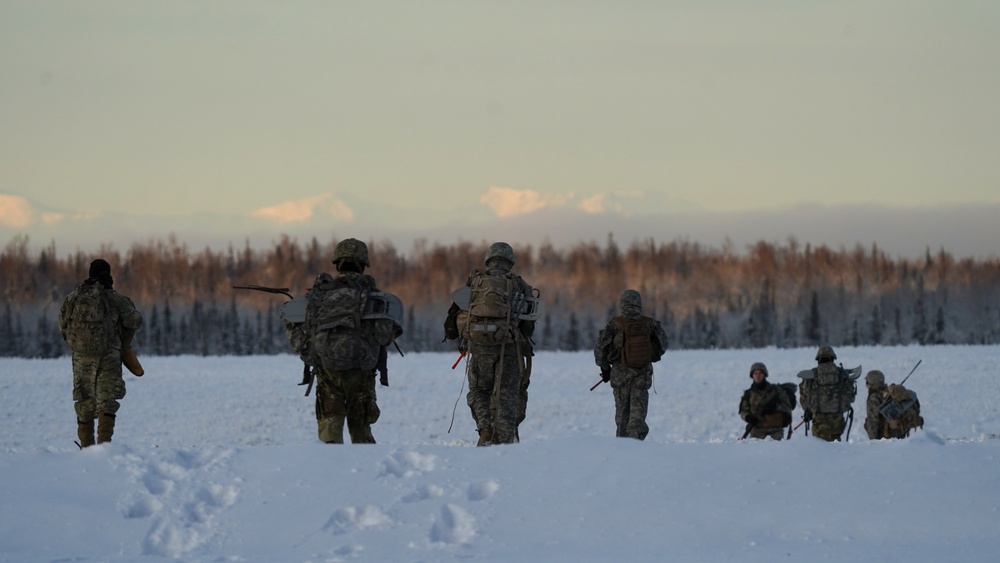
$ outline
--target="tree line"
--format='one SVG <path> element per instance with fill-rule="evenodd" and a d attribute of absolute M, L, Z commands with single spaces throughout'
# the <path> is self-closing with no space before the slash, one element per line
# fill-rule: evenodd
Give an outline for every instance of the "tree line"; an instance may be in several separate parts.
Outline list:
<path fill-rule="evenodd" d="M 641 292 L 645 313 L 661 321 L 669 338 L 669 349 L 789 347 L 830 345 L 989 344 L 1000 342 L 1000 259 L 956 258 L 942 248 L 916 259 L 891 258 L 875 244 L 847 249 L 799 244 L 793 237 L 781 244 L 761 241 L 743 249 L 711 247 L 686 240 L 635 240 L 623 249 L 610 233 L 602 244 L 591 241 L 560 249 L 545 241 L 539 245 L 515 245 L 516 271 L 541 292 L 547 312 L 537 324 L 534 339 L 538 350 L 591 350 L 599 331 L 616 312 L 618 294 L 628 287 Z M 99 256 L 111 263 L 116 288 L 134 300 L 146 323 L 135 339 L 138 353 L 148 355 L 241 355 L 289 353 L 279 309 L 287 297 L 232 287 L 249 284 L 286 288 L 294 295 L 304 295 L 318 273 L 334 271 L 330 259 L 338 239 L 298 241 L 283 234 L 267 248 L 235 247 L 193 250 L 175 237 L 134 243 L 123 252 L 108 243 L 93 253 L 75 252 L 59 258 L 54 243 L 32 253 L 24 234 L 10 240 L 0 255 L 0 287 L 6 300 L 0 315 L 0 357 L 57 357 L 70 353 L 57 332 L 57 315 L 64 297 L 86 277 L 90 261 Z M 468 273 L 481 265 L 490 241 L 442 244 L 419 240 L 404 254 L 389 241 L 368 241 L 372 273 L 381 289 L 398 295 L 405 305 L 404 334 L 398 343 L 407 351 L 455 350 L 455 343 L 443 341 L 442 325 L 452 290 L 465 283 Z"/>

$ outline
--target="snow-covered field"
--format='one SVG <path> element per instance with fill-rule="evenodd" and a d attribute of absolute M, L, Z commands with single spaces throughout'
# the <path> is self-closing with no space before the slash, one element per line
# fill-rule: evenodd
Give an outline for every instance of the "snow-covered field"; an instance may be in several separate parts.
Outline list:
<path fill-rule="evenodd" d="M 528 413 L 518 445 L 479 448 L 464 396 L 462 369 L 449 369 L 458 354 L 410 354 L 390 359 L 390 388 L 378 387 L 382 417 L 374 428 L 375 446 L 329 446 L 316 441 L 312 397 L 302 397 L 301 365 L 295 357 L 145 357 L 146 377 L 129 376 L 114 442 L 80 451 L 76 448 L 69 360 L 0 360 L 0 561 L 140 561 L 170 558 L 187 561 L 818 561 L 997 561 L 1000 547 L 1000 347 L 964 347 L 837 348 L 844 366 L 883 370 L 890 382 L 899 382 L 920 359 L 922 363 L 906 385 L 919 393 L 927 426 L 906 441 L 869 442 L 863 430 L 865 390 L 860 388 L 849 443 L 825 443 L 797 431 L 790 442 L 739 440 L 744 427 L 735 413 L 751 362 L 766 361 L 773 382 L 794 381 L 797 371 L 814 366 L 813 349 L 781 350 L 669 351 L 657 367 L 646 442 L 614 438 L 613 399 L 607 384 L 587 391 L 599 378 L 590 353 L 542 353 L 535 358 Z M 457 399 L 454 427 L 448 430 Z"/>

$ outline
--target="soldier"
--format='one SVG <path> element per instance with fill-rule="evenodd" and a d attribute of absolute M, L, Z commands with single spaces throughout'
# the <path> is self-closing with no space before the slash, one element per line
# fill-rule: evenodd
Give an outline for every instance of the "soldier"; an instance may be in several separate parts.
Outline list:
<path fill-rule="evenodd" d="M 371 299 L 370 293 L 377 291 L 375 278 L 363 272 L 370 264 L 367 246 L 357 239 L 349 238 L 339 242 L 335 249 L 332 261 L 338 273 L 335 277 L 325 273 L 319 274 L 307 295 L 305 323 L 284 322 L 291 346 L 312 369 L 317 381 L 315 408 L 319 439 L 325 443 L 342 444 L 345 418 L 352 443 L 376 443 L 370 428 L 381 415 L 376 401 L 375 380 L 376 368 L 383 374 L 382 384 L 387 386 L 387 347 L 403 332 L 398 324 L 387 319 L 367 320 L 362 318 Z"/>
<path fill-rule="evenodd" d="M 855 380 L 860 374 L 860 367 L 854 375 L 847 372 L 843 367 L 835 365 L 834 361 L 837 357 L 832 347 L 825 345 L 819 348 L 816 355 L 817 367 L 802 371 L 798 375 L 802 380 L 800 387 L 800 400 L 804 413 L 803 419 L 807 422 L 812 422 L 814 436 L 829 441 L 839 441 L 847 425 L 846 417 L 853 419 L 853 409 L 852 405 L 856 395 L 856 385 Z"/>
<path fill-rule="evenodd" d="M 870 440 L 889 438 L 906 438 L 912 429 L 923 426 L 923 419 L 920 415 L 920 405 L 916 394 L 900 385 L 886 385 L 884 374 L 878 370 L 872 370 L 866 376 L 865 381 L 869 393 L 866 404 L 866 418 L 863 424 Z"/>
<path fill-rule="evenodd" d="M 102 259 L 96 259 L 90 265 L 87 279 L 66 297 L 60 309 L 59 320 L 60 334 L 72 350 L 73 392 L 78 428 L 78 445 L 82 448 L 94 445 L 95 418 L 97 422 L 97 444 L 104 443 L 112 440 L 120 400 L 127 394 L 122 373 L 123 351 L 129 352 L 134 333 L 142 326 L 142 317 L 129 297 L 114 291 L 110 264 Z"/>
<path fill-rule="evenodd" d="M 535 295 L 533 288 L 518 275 L 511 272 L 516 262 L 513 248 L 505 242 L 495 242 L 489 247 L 484 260 L 485 269 L 475 269 L 469 276 L 465 285 L 470 288 L 468 309 L 464 309 L 456 303 L 452 303 L 445 322 L 446 339 L 458 339 L 460 349 L 469 351 L 468 379 L 469 387 L 467 401 L 479 435 L 477 446 L 518 442 L 517 426 L 525 417 L 530 368 L 530 359 L 533 354 L 531 337 L 535 327 L 535 321 L 522 319 L 511 303 Z"/>
<path fill-rule="evenodd" d="M 750 376 L 754 383 L 743 393 L 739 406 L 739 415 L 747 423 L 748 435 L 753 438 L 764 439 L 769 436 L 776 440 L 781 440 L 783 436 L 783 428 L 788 426 L 792 419 L 792 405 L 786 392 L 778 385 L 770 384 L 768 380 L 768 371 L 766 365 L 761 362 L 755 362 L 750 369 Z"/>
<path fill-rule="evenodd" d="M 600 333 L 594 350 L 595 362 L 600 368 L 603 381 L 611 383 L 615 401 L 616 436 L 644 440 L 649 430 L 645 420 L 648 408 L 648 391 L 652 385 L 653 370 L 652 363 L 659 361 L 667 346 L 667 337 L 659 321 L 642 315 L 642 299 L 638 291 L 627 289 L 620 294 L 618 305 L 619 316 L 613 318 Z"/>

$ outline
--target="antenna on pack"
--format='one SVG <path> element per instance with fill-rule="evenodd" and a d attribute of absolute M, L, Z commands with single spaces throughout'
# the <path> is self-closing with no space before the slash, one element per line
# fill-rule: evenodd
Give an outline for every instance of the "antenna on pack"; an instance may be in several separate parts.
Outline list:
<path fill-rule="evenodd" d="M 919 360 L 918 360 L 917 364 L 914 367 L 899 385 L 903 385 L 905 382 L 914 372 L 921 363 L 923 359 Z"/>

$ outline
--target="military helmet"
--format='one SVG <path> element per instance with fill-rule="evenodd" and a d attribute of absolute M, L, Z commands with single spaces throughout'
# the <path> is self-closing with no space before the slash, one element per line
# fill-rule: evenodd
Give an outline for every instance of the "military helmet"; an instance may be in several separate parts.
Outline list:
<path fill-rule="evenodd" d="M 884 375 L 881 371 L 877 370 L 869 371 L 865 378 L 866 384 L 872 387 L 880 387 L 885 386 L 885 379 Z"/>
<path fill-rule="evenodd" d="M 832 347 L 827 345 L 824 345 L 819 348 L 816 355 L 816 360 L 820 361 L 825 358 L 829 361 L 834 361 L 837 357 Z"/>
<path fill-rule="evenodd" d="M 641 296 L 639 292 L 633 289 L 625 289 L 620 295 L 618 303 L 619 314 L 634 313 L 641 313 L 643 305 Z"/>
<path fill-rule="evenodd" d="M 756 362 L 751 365 L 750 371 L 750 376 L 752 379 L 754 371 L 759 370 L 763 372 L 765 379 L 769 374 L 767 368 L 765 364 L 761 362 Z"/>
<path fill-rule="evenodd" d="M 488 264 L 491 259 L 498 258 L 505 260 L 512 266 L 515 264 L 514 252 L 511 246 L 505 242 L 494 242 L 489 248 L 485 256 L 484 263 Z"/>
<path fill-rule="evenodd" d="M 332 263 L 336 266 L 341 262 L 346 260 L 355 262 L 366 267 L 370 266 L 367 244 L 357 239 L 349 238 L 343 240 L 338 243 L 333 254 Z"/>

